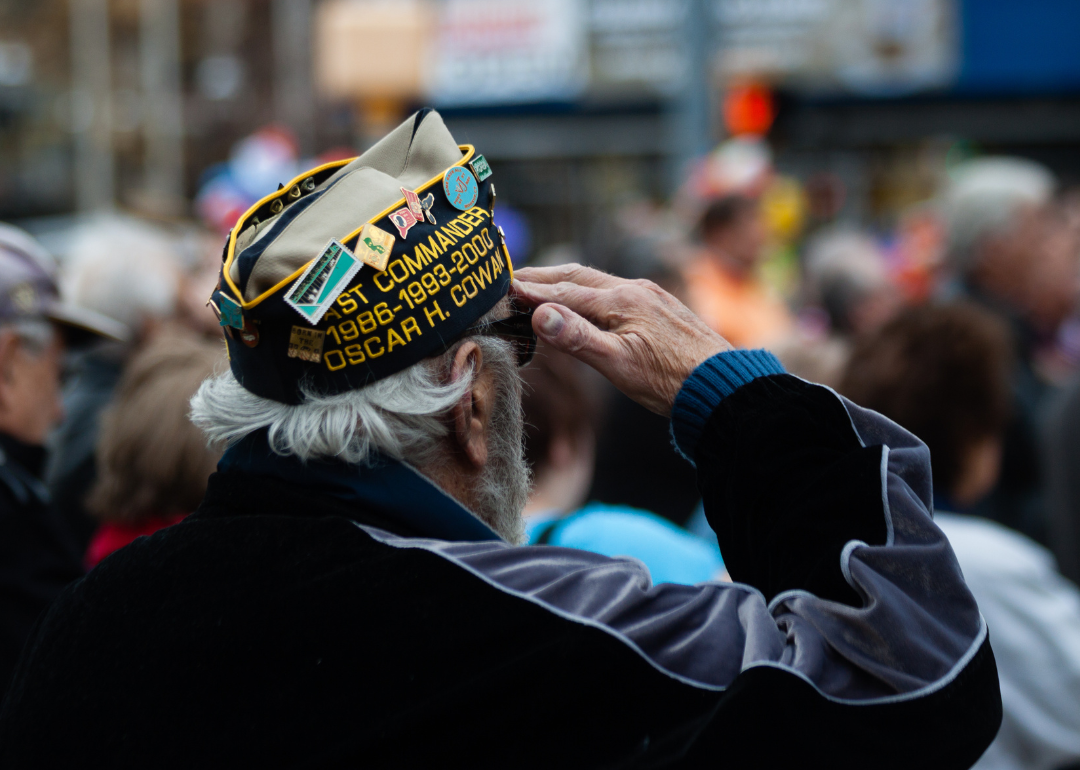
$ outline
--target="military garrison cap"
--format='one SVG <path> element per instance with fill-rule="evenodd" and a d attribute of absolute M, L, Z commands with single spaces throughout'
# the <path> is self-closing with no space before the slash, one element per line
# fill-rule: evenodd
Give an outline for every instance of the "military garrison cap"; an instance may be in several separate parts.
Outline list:
<path fill-rule="evenodd" d="M 287 404 L 301 403 L 304 389 L 326 396 L 360 388 L 443 351 L 508 293 L 513 268 L 501 233 L 492 220 L 495 193 L 487 161 L 470 145 L 457 145 L 437 112 L 422 109 L 358 158 L 321 165 L 298 177 L 254 205 L 238 221 L 226 242 L 223 269 L 211 302 L 225 329 L 232 372 L 244 387 L 255 394 Z"/>
<path fill-rule="evenodd" d="M 61 299 L 54 261 L 41 245 L 23 230 L 0 222 L 0 324 L 38 318 L 49 320 L 63 327 L 68 342 L 83 342 L 99 337 L 126 342 L 130 334 L 124 324 L 94 311 L 65 302 Z"/>

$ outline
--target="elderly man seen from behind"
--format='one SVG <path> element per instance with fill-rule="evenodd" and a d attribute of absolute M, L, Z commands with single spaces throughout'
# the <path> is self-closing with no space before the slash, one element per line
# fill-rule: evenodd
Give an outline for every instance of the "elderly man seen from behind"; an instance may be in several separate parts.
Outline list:
<path fill-rule="evenodd" d="M 310 766 L 628 767 L 769 766 L 782 756 L 831 767 L 969 767 L 989 744 L 1000 722 L 1000 696 L 987 631 L 947 542 L 930 518 L 929 455 L 915 437 L 825 389 L 788 376 L 768 353 L 735 350 L 668 293 L 576 266 L 513 273 L 501 233 L 492 221 L 492 170 L 472 146 L 457 146 L 436 112 L 421 111 L 358 159 L 316 168 L 258 204 L 233 229 L 214 302 L 227 329 L 231 371 L 207 382 L 193 401 L 194 418 L 213 436 L 231 442 L 199 510 L 180 523 L 118 551 L 54 603 L 25 652 L 0 719 L 0 761 L 7 766 Z M 563 548 L 516 546 L 529 481 L 522 460 L 519 368 L 532 356 L 535 335 L 595 368 L 645 407 L 670 416 L 680 449 L 696 461 L 704 505 L 735 583 L 656 584 L 640 562 Z"/>

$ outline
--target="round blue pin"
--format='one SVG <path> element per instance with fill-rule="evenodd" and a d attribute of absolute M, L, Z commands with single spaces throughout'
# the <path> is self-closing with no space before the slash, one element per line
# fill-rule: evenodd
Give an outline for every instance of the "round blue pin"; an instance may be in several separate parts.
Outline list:
<path fill-rule="evenodd" d="M 444 191 L 449 201 L 455 208 L 464 211 L 473 207 L 478 199 L 479 191 L 477 180 L 467 168 L 456 166 L 447 171 L 444 176 L 443 183 Z"/>

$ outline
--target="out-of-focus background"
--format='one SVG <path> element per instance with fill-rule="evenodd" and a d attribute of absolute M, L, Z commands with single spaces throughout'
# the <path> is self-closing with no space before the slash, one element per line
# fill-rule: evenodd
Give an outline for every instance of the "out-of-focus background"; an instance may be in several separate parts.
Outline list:
<path fill-rule="evenodd" d="M 989 625 L 1005 698 L 1005 726 L 978 768 L 1080 768 L 1080 429 L 1080 2 L 1072 0 L 0 0 L 0 220 L 21 226 L 40 242 L 0 227 L 0 253 L 14 260 L 0 277 L 0 336 L 16 336 L 38 362 L 46 346 L 16 322 L 33 308 L 25 270 L 53 270 L 68 302 L 113 318 L 125 339 L 67 350 L 62 420 L 53 387 L 22 387 L 17 405 L 0 404 L 0 440 L 9 463 L 21 446 L 47 493 L 33 499 L 56 536 L 30 557 L 30 538 L 0 537 L 0 583 L 29 586 L 40 604 L 0 613 L 16 632 L 0 651 L 0 688 L 37 614 L 64 584 L 135 538 L 176 523 L 196 507 L 222 447 L 208 447 L 187 418 L 188 400 L 205 377 L 222 366 L 221 327 L 204 304 L 217 277 L 223 240 L 240 215 L 259 199 L 318 163 L 358 155 L 421 106 L 437 107 L 453 135 L 488 158 L 499 193 L 495 213 L 516 266 L 580 262 L 663 285 L 737 346 L 772 350 L 791 373 L 829 386 L 907 427 L 929 445 L 937 515 Z M 668 420 L 635 404 L 573 361 L 541 348 L 525 375 L 526 448 L 536 482 L 527 513 L 531 540 L 641 558 L 657 580 L 694 583 L 725 575 L 721 549 L 705 518 L 691 465 L 672 446 Z M 49 559 L 68 565 L 49 586 L 39 585 L 38 567 Z M 28 435 L 22 417 L 41 412 Z"/>
<path fill-rule="evenodd" d="M 974 153 L 1016 153 L 1048 163 L 1068 183 L 1080 173 L 1075 143 L 1080 127 L 1080 51 L 1075 44 L 1080 8 L 1068 0 L 657 0 L 393 0 L 3 0 L 0 4 L 0 219 L 28 221 L 37 234 L 64 226 L 53 218 L 108 209 L 165 218 L 200 214 L 216 223 L 314 158 L 359 151 L 419 105 L 436 106 L 459 141 L 476 143 L 500 173 L 499 194 L 521 215 L 518 260 L 558 246 L 600 253 L 610 245 L 609 229 L 626 211 L 671 200 L 694 161 L 731 136 L 764 137 L 763 143 L 745 149 L 745 164 L 772 161 L 785 182 L 771 194 L 788 234 L 838 218 L 889 228 L 933 193 L 951 166 Z"/>
<path fill-rule="evenodd" d="M 797 374 L 838 388 L 855 344 L 908 307 L 964 299 L 976 302 L 1009 326 L 1016 368 L 1000 484 L 978 510 L 1046 544 L 1055 539 L 1048 506 L 1046 489 L 1047 457 L 1039 427 L 1080 363 L 1080 324 L 1075 309 L 1080 253 L 1080 184 L 1080 4 L 1054 0 L 488 0 L 0 0 L 0 218 L 29 230 L 57 260 L 66 295 L 125 324 L 136 342 L 153 338 L 157 322 L 179 321 L 214 337 L 218 326 L 203 305 L 218 270 L 221 241 L 242 212 L 281 184 L 320 162 L 359 154 L 420 106 L 435 106 L 459 142 L 475 144 L 495 170 L 499 195 L 496 213 L 516 265 L 584 262 L 629 277 L 649 277 L 674 292 L 737 346 L 770 348 Z M 599 395 L 595 476 L 588 499 L 636 505 L 687 526 L 698 502 L 691 469 L 669 446 L 666 423 L 611 391 Z M 1077 541 L 1067 571 L 1080 579 L 1080 526 L 1064 540 Z"/>
<path fill-rule="evenodd" d="M 1039 433 L 1055 398 L 1067 391 L 1080 359 L 1080 325 L 1075 308 L 1080 256 L 1080 186 L 1080 4 L 1063 0 L 545 0 L 0 0 L 0 218 L 29 230 L 57 260 L 66 295 L 125 324 L 136 342 L 152 338 L 157 323 L 179 321 L 214 337 L 218 326 L 201 303 L 215 279 L 222 240 L 243 210 L 309 167 L 360 153 L 420 106 L 435 106 L 458 141 L 477 145 L 498 176 L 497 215 L 516 265 L 585 262 L 627 277 L 651 277 L 678 295 L 734 344 L 776 351 L 791 372 L 838 388 L 855 344 L 909 307 L 962 299 L 973 301 L 1010 327 L 1014 390 L 998 483 L 979 511 L 1046 544 L 1054 540 L 1049 498 L 1073 493 L 1045 490 L 1049 453 Z M 698 503 L 691 468 L 669 447 L 666 422 L 607 391 L 596 430 L 596 473 L 588 499 L 639 506 L 685 526 Z M 1067 572 L 1080 577 L 1080 532 L 1070 557 Z"/>

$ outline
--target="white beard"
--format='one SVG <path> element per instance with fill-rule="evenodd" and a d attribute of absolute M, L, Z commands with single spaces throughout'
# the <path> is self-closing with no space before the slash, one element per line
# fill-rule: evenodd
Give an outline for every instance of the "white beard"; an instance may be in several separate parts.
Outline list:
<path fill-rule="evenodd" d="M 525 525 L 523 514 L 531 488 L 531 472 L 524 457 L 523 434 L 523 417 L 521 403 L 521 378 L 511 363 L 509 369 L 499 366 L 496 387 L 497 397 L 493 409 L 489 435 L 488 462 L 483 470 L 473 503 L 474 513 L 510 544 L 519 545 L 526 542 Z"/>

